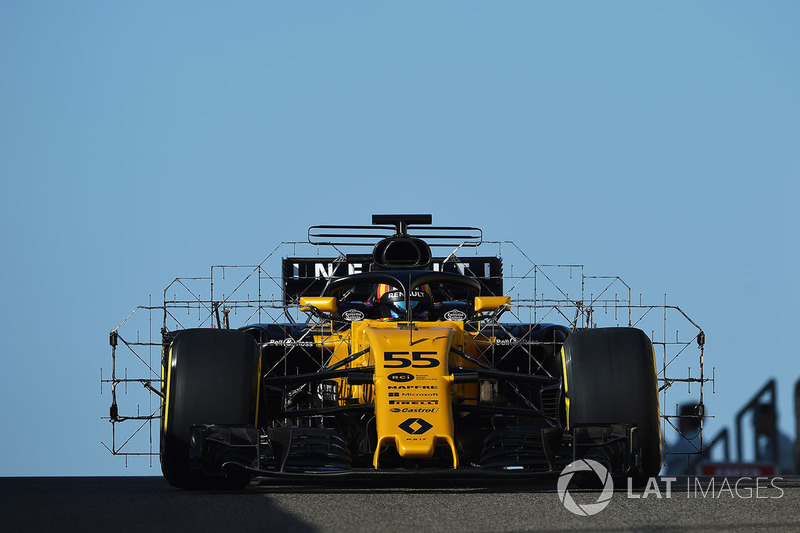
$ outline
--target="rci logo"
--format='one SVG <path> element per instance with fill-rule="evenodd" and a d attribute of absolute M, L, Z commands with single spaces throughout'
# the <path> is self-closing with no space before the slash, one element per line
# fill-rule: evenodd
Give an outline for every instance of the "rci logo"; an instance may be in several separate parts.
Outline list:
<path fill-rule="evenodd" d="M 582 459 L 569 464 L 561 473 L 557 485 L 557 492 L 560 500 L 566 509 L 575 514 L 581 516 L 592 516 L 602 511 L 609 503 L 612 497 L 614 488 L 613 481 L 606 468 L 598 462 L 588 459 Z M 596 474 L 603 486 L 602 492 L 595 503 L 577 504 L 568 491 L 568 486 L 574 474 L 581 471 L 593 472 Z"/>

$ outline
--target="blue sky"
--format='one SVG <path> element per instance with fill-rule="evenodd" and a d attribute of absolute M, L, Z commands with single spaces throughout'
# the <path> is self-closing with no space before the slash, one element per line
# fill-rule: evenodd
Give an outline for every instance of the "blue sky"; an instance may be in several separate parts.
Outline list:
<path fill-rule="evenodd" d="M 707 398 L 710 434 L 731 423 L 736 409 L 770 377 L 777 377 L 782 427 L 793 437 L 791 391 L 800 374 L 796 339 L 799 261 L 797 200 L 800 189 L 800 6 L 795 2 L 241 2 L 35 2 L 9 0 L 0 4 L 0 210 L 3 290 L 0 389 L 4 427 L 0 475 L 79 475 L 158 474 L 143 461 L 124 462 L 107 454 L 99 442 L 108 439 L 108 395 L 100 396 L 99 368 L 109 366 L 108 331 L 177 276 L 207 273 L 210 264 L 256 264 L 281 241 L 303 239 L 309 224 L 367 223 L 372 212 L 430 212 L 438 224 L 480 226 L 491 240 L 513 240 L 538 263 L 582 263 L 593 273 L 619 275 L 638 292 L 679 305 L 707 332 L 706 365 L 716 367 L 716 394 Z"/>

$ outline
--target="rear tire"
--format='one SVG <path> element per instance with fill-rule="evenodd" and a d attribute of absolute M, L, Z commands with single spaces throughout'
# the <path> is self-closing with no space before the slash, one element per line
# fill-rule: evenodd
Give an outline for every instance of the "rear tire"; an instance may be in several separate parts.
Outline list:
<path fill-rule="evenodd" d="M 643 331 L 633 328 L 600 328 L 576 331 L 569 336 L 563 346 L 563 359 L 567 405 L 567 421 L 570 428 L 578 424 L 632 423 L 637 425 L 638 444 L 641 450 L 641 473 L 636 482 L 657 476 L 661 468 L 660 414 L 658 400 L 658 391 L 652 343 Z"/>
<path fill-rule="evenodd" d="M 249 477 L 236 476 L 230 480 L 220 476 L 209 476 L 193 469 L 190 460 L 190 426 L 205 424 L 236 425 L 253 425 L 256 419 L 259 355 L 258 348 L 252 336 L 235 330 L 207 329 L 191 329 L 179 332 L 170 345 L 166 358 L 164 376 L 166 388 L 162 414 L 160 458 L 163 475 L 170 484 L 176 487 L 188 489 L 221 488 L 241 488 L 249 482 Z"/>

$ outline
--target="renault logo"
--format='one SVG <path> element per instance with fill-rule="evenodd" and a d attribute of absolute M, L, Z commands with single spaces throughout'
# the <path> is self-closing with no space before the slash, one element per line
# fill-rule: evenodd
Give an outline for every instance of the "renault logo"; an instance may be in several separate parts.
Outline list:
<path fill-rule="evenodd" d="M 425 433 L 431 429 L 433 425 L 423 419 L 419 418 L 409 418 L 400 424 L 398 427 L 408 433 L 414 435 L 420 435 Z"/>

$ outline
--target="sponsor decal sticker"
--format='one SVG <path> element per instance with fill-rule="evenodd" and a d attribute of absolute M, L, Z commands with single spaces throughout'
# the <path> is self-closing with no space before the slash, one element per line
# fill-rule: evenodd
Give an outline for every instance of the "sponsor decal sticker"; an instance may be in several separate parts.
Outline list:
<path fill-rule="evenodd" d="M 411 381 L 415 379 L 415 376 L 409 373 L 403 372 L 396 372 L 388 375 L 387 377 L 390 381 L 402 383 Z"/>
<path fill-rule="evenodd" d="M 467 317 L 466 313 L 462 311 L 458 310 L 451 310 L 444 314 L 444 318 L 449 321 L 465 321 Z"/>
<path fill-rule="evenodd" d="M 407 433 L 413 435 L 417 435 L 424 434 L 434 426 L 422 418 L 409 418 L 397 426 Z"/>
<path fill-rule="evenodd" d="M 345 320 L 351 322 L 364 320 L 365 316 L 363 312 L 359 310 L 355 309 L 351 309 L 344 312 L 342 316 Z"/>
<path fill-rule="evenodd" d="M 291 346 L 310 347 L 314 347 L 314 342 L 310 341 L 300 341 L 290 338 L 280 340 L 270 340 L 265 343 L 265 345 L 272 346 Z"/>

